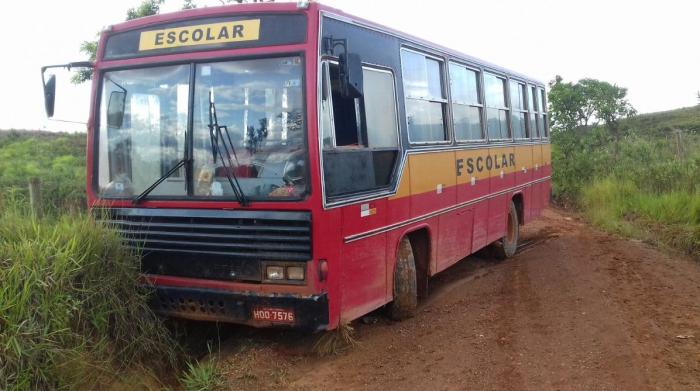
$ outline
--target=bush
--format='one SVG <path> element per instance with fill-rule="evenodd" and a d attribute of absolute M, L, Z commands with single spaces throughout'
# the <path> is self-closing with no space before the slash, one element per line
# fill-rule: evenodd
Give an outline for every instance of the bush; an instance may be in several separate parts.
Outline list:
<path fill-rule="evenodd" d="M 127 369 L 143 365 L 165 367 L 175 365 L 178 352 L 168 332 L 147 306 L 147 293 L 136 286 L 139 269 L 138 259 L 122 247 L 118 235 L 85 214 L 64 215 L 60 217 L 39 219 L 31 218 L 17 200 L 9 196 L 0 210 L 0 335 L 0 390 L 68 389 L 97 389 L 97 385 L 111 382 Z"/>
<path fill-rule="evenodd" d="M 612 177 L 622 181 L 631 181 L 641 190 L 659 194 L 670 191 L 683 191 L 693 193 L 700 185 L 700 137 L 692 135 L 685 135 L 683 156 L 678 156 L 674 139 L 654 137 L 637 133 L 629 132 L 617 141 L 603 127 L 589 129 L 578 129 L 566 132 L 557 132 L 552 134 L 553 193 L 555 197 L 563 201 L 578 203 L 582 190 L 597 179 Z"/>
<path fill-rule="evenodd" d="M 581 128 L 552 134 L 553 194 L 558 201 L 580 208 L 591 222 L 607 230 L 642 238 L 674 247 L 700 258 L 700 134 L 694 131 L 684 131 L 679 134 L 674 130 L 669 132 L 652 114 L 640 118 L 626 120 L 615 138 L 605 127 Z M 671 113 L 660 113 L 674 124 L 682 119 L 687 122 L 687 108 L 679 111 L 681 119 L 672 120 Z M 652 124 L 647 127 L 632 127 L 636 124 Z"/>

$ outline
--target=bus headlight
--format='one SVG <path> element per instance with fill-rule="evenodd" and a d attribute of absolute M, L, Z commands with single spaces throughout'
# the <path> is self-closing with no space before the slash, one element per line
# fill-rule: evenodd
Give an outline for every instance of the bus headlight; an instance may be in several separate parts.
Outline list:
<path fill-rule="evenodd" d="M 292 262 L 264 262 L 262 266 L 263 274 L 263 282 L 274 283 L 284 283 L 300 285 L 304 283 L 306 278 L 306 269 L 307 265 L 306 263 Z"/>
<path fill-rule="evenodd" d="M 266 279 L 271 280 L 284 280 L 284 267 L 280 266 L 267 266 L 266 269 Z"/>
<path fill-rule="evenodd" d="M 287 277 L 289 280 L 302 281 L 304 280 L 304 268 L 301 266 L 291 266 L 287 267 Z"/>

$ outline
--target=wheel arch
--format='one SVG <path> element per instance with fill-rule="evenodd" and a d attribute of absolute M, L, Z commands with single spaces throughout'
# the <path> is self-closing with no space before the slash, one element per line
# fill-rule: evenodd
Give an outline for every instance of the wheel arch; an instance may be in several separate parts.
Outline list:
<path fill-rule="evenodd" d="M 433 233 L 431 227 L 427 224 L 411 227 L 402 233 L 396 243 L 394 254 L 398 254 L 400 244 L 403 238 L 408 238 L 411 245 L 416 265 L 416 277 L 419 297 L 425 297 L 428 292 L 428 282 L 431 270 L 433 247 Z M 395 263 L 392 269 L 392 274 L 395 270 Z"/>
<path fill-rule="evenodd" d="M 514 204 L 517 212 L 518 222 L 519 220 L 519 225 L 523 225 L 525 222 L 524 215 L 525 217 L 524 204 L 525 206 L 524 199 L 524 195 L 521 190 L 512 195 L 511 200 Z"/>

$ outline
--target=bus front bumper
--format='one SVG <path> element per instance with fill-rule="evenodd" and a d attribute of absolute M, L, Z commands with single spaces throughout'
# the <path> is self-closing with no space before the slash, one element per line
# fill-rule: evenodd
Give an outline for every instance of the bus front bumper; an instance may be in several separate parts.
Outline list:
<path fill-rule="evenodd" d="M 183 287 L 160 286 L 156 285 L 148 287 L 154 290 L 151 299 L 151 305 L 155 312 L 162 315 L 188 319 L 243 324 L 255 327 L 280 327 L 291 328 L 313 332 L 327 329 L 329 321 L 327 294 L 304 296 L 290 294 L 264 295 L 253 293 L 237 293 L 219 290 Z"/>

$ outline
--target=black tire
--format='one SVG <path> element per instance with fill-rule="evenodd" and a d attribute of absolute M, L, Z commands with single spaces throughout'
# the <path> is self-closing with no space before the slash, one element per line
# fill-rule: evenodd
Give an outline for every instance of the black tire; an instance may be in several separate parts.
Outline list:
<path fill-rule="evenodd" d="M 405 237 L 400 241 L 394 273 L 393 294 L 393 300 L 387 307 L 389 317 L 394 320 L 403 320 L 415 316 L 417 309 L 417 285 L 415 259 L 409 238 Z"/>
<path fill-rule="evenodd" d="M 512 200 L 509 206 L 509 212 L 507 218 L 506 234 L 494 247 L 496 258 L 500 259 L 504 259 L 512 257 L 516 253 L 519 239 L 519 227 L 520 225 L 517 210 Z"/>

